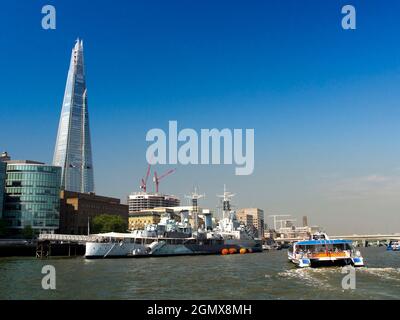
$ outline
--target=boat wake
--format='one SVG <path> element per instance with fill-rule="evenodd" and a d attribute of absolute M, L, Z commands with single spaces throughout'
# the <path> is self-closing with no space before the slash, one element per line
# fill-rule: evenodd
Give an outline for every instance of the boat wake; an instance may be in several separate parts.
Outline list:
<path fill-rule="evenodd" d="M 363 267 L 356 270 L 361 273 L 361 274 L 373 276 L 386 280 L 400 282 L 400 268 L 387 267 L 385 268 L 376 268 Z"/>
<path fill-rule="evenodd" d="M 336 289 L 330 283 L 333 274 L 341 273 L 339 268 L 322 268 L 316 269 L 308 268 L 306 269 L 291 269 L 278 273 L 279 277 L 298 281 L 307 286 L 322 288 L 320 289 L 332 290 Z"/>
<path fill-rule="evenodd" d="M 342 268 L 338 267 L 333 268 L 321 268 L 289 269 L 278 273 L 277 277 L 295 281 L 303 286 L 314 287 L 325 290 L 334 290 L 341 289 L 341 281 L 346 274 L 342 274 Z M 387 267 L 383 268 L 362 267 L 356 269 L 356 274 L 362 282 L 361 278 L 370 277 L 379 278 L 380 280 L 393 282 L 396 283 L 400 283 L 400 268 Z"/>

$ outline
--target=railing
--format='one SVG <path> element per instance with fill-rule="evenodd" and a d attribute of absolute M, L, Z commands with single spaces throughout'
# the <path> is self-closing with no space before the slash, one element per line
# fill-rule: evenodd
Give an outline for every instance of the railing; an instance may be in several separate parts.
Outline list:
<path fill-rule="evenodd" d="M 325 253 L 326 252 L 322 253 L 311 253 L 310 256 L 312 258 L 319 258 L 332 257 L 337 258 L 344 257 L 342 258 L 349 257 L 351 256 L 348 253 L 344 252 L 329 252 Z"/>
<path fill-rule="evenodd" d="M 326 258 L 350 258 L 351 256 L 352 255 L 348 252 L 344 251 L 335 252 L 329 251 L 327 252 L 299 252 L 301 253 L 297 252 L 296 251 L 295 256 L 301 258 L 315 259 Z"/>
<path fill-rule="evenodd" d="M 76 242 L 86 242 L 95 240 L 99 237 L 92 235 L 88 236 L 82 235 L 74 235 L 54 234 L 40 234 L 38 238 L 39 241 L 55 241 Z"/>

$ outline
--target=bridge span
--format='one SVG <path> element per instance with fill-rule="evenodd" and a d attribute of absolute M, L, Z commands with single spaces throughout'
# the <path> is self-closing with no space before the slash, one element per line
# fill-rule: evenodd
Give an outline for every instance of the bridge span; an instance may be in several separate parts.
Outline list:
<path fill-rule="evenodd" d="M 359 241 L 383 241 L 396 240 L 400 240 L 400 234 L 380 234 L 360 235 L 355 234 L 353 235 L 331 236 L 329 237 L 332 239 L 341 239 Z"/>
<path fill-rule="evenodd" d="M 369 242 L 387 242 L 391 240 L 399 240 L 400 242 L 400 233 L 395 233 L 397 234 L 375 234 L 357 235 L 359 234 L 347 235 L 329 236 L 330 239 L 335 239 L 352 240 L 356 242 L 368 243 Z M 305 238 L 276 238 L 275 241 L 279 243 L 291 243 L 293 242 L 305 240 Z"/>

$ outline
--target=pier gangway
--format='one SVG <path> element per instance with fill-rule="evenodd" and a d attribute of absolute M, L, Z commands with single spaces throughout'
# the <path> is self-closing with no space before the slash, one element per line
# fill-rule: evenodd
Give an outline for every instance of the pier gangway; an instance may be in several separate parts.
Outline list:
<path fill-rule="evenodd" d="M 58 234 L 40 234 L 38 238 L 39 241 L 55 241 L 60 242 L 58 241 L 67 242 L 86 243 L 86 242 L 95 240 L 99 237 L 95 235 L 78 235 Z"/>
<path fill-rule="evenodd" d="M 83 254 L 86 243 L 90 241 L 96 241 L 101 238 L 97 235 L 83 235 L 61 234 L 56 234 L 44 233 L 39 235 L 36 244 L 36 258 L 47 258 L 53 255 L 60 255 L 75 256 L 79 254 Z"/>

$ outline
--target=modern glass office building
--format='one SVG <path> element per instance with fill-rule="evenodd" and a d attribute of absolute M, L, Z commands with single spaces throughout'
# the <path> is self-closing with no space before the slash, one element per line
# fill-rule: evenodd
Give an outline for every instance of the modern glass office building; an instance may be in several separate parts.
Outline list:
<path fill-rule="evenodd" d="M 62 186 L 65 190 L 85 193 L 90 192 L 94 192 L 94 183 L 92 157 L 87 98 L 87 92 L 85 78 L 83 47 L 83 42 L 78 39 L 72 51 L 70 65 L 66 85 L 55 148 L 53 160 L 53 165 L 62 167 Z"/>
<path fill-rule="evenodd" d="M 16 160 L 7 162 L 5 194 L 5 204 L 3 214 L 3 218 L 6 222 L 8 227 L 15 230 L 22 229 L 27 226 L 31 226 L 37 232 L 52 232 L 59 228 L 60 206 L 61 168 L 32 161 L 20 161 Z"/>
<path fill-rule="evenodd" d="M 6 169 L 6 163 L 5 163 L 0 160 L 0 218 L 2 218 L 3 207 L 4 205 L 5 187 Z"/>

